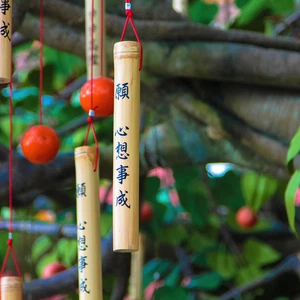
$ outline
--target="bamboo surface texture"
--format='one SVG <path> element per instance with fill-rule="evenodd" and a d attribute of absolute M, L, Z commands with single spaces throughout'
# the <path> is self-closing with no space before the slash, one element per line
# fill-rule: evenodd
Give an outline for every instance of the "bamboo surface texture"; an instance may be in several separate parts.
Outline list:
<path fill-rule="evenodd" d="M 1 287 L 0 285 L 1 293 L 1 300 L 22 300 L 23 298 L 23 281 L 21 277 L 13 276 L 9 276 L 5 277 L 5 276 L 1 278 Z"/>
<path fill-rule="evenodd" d="M 99 167 L 94 171 L 96 156 L 96 147 L 84 146 L 75 148 L 76 189 L 77 197 L 77 224 L 78 258 L 78 269 L 79 299 L 84 300 L 102 300 L 102 276 L 101 253 L 100 226 L 100 214 L 99 191 Z"/>
<path fill-rule="evenodd" d="M 101 76 L 105 76 L 106 72 L 105 64 L 106 66 L 105 51 L 104 52 L 105 47 L 105 0 L 94 0 L 94 10 L 93 7 L 93 0 L 85 0 L 85 21 L 86 43 L 86 54 L 87 76 L 87 80 L 91 79 L 92 72 L 91 71 L 93 65 L 93 79 Z M 102 60 L 102 65 L 101 62 L 101 49 L 103 49 Z M 93 47 L 93 60 L 91 54 L 91 50 Z M 93 24 L 91 23 L 93 19 Z M 91 65 L 91 60 L 93 62 Z"/>
<path fill-rule="evenodd" d="M 114 68 L 115 72 L 114 81 L 115 88 L 114 111 L 114 141 L 113 164 L 113 245 L 114 251 L 123 252 L 128 252 L 137 251 L 139 247 L 139 158 L 140 110 L 140 74 L 139 70 L 140 56 L 140 46 L 138 42 L 128 41 L 124 41 L 114 44 Z"/>
<path fill-rule="evenodd" d="M 12 59 L 11 54 L 12 42 L 11 44 L 12 36 L 12 4 L 13 0 L 8 1 L 1 1 L 0 12 L 0 41 L 1 64 L 0 65 L 0 84 L 10 83 L 11 73 Z"/>

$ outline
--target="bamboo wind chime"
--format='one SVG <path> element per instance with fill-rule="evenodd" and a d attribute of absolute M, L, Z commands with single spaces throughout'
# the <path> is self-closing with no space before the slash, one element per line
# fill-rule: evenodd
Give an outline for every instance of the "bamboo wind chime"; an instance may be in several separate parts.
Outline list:
<path fill-rule="evenodd" d="M 77 227 L 78 249 L 78 271 L 79 299 L 85 299 L 102 300 L 103 296 L 102 291 L 102 273 L 100 227 L 99 177 L 99 154 L 98 143 L 93 122 L 95 114 L 93 103 L 93 82 L 94 78 L 104 75 L 105 67 L 103 51 L 104 43 L 104 1 L 85 0 L 86 40 L 87 72 L 89 81 L 85 84 L 90 84 L 90 107 L 88 121 L 88 128 L 84 146 L 76 148 L 74 152 L 75 158 L 76 180 L 77 206 Z M 86 145 L 90 128 L 92 128 L 96 146 L 92 147 Z"/>
<path fill-rule="evenodd" d="M 11 42 L 12 34 L 12 0 L 10 1 L 1 1 L 0 8 L 0 31 L 1 35 L 0 44 L 0 51 L 2 59 L 0 67 L 0 84 L 5 84 L 10 82 L 11 76 L 11 69 L 12 59 L 11 55 L 12 41 Z"/>
<path fill-rule="evenodd" d="M 2 59 L 0 67 L 0 83 L 2 84 L 9 83 L 10 89 L 9 114 L 10 118 L 10 135 L 9 168 L 9 193 L 10 223 L 7 243 L 8 247 L 6 253 L 1 269 L 0 278 L 0 300 L 23 300 L 23 283 L 22 276 L 15 251 L 13 245 L 13 232 L 12 223 L 13 197 L 12 193 L 13 189 L 12 166 L 13 162 L 13 147 L 12 140 L 13 134 L 12 117 L 13 113 L 12 96 L 12 19 L 12 0 L 8 1 L 1 1 L 0 10 L 0 34 L 1 32 L 0 41 L 0 51 Z M 3 276 L 10 253 L 11 253 L 17 270 L 18 276 L 8 276 L 10 277 Z"/>
<path fill-rule="evenodd" d="M 140 72 L 142 65 L 142 45 L 132 18 L 133 16 L 130 0 L 126 0 L 125 9 L 127 17 L 120 41 L 114 45 L 114 89 L 115 93 L 114 98 L 114 142 L 113 165 L 113 198 L 115 202 L 113 206 L 113 250 L 119 252 L 129 252 L 138 251 L 139 247 L 139 147 L 140 119 Z M 123 41 L 129 20 L 136 35 L 137 41 Z"/>

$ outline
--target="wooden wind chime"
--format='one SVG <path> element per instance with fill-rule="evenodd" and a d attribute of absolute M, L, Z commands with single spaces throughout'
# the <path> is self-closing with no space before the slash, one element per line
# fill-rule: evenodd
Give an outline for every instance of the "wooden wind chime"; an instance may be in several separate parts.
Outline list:
<path fill-rule="evenodd" d="M 0 67 L 0 83 L 5 84 L 9 83 L 10 87 L 10 101 L 9 105 L 10 125 L 10 140 L 9 163 L 9 196 L 10 218 L 10 224 L 7 243 L 8 247 L 2 266 L 0 276 L 0 300 L 23 300 L 23 285 L 22 276 L 16 255 L 13 245 L 12 211 L 13 207 L 12 188 L 13 184 L 12 171 L 12 155 L 13 151 L 12 142 L 13 131 L 12 124 L 12 113 L 13 115 L 12 106 L 12 1 L 1 2 L 0 9 L 0 34 L 1 32 L 0 41 L 0 49 L 1 57 L 3 58 Z M 8 276 L 10 277 L 3 276 L 10 253 L 11 253 L 17 270 L 18 276 Z"/>

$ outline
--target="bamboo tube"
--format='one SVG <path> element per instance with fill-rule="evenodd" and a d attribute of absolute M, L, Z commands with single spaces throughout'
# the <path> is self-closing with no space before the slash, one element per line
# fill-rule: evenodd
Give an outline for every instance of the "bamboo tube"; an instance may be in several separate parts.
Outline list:
<path fill-rule="evenodd" d="M 113 209 L 113 245 L 114 251 L 123 252 L 138 251 L 139 220 L 139 144 L 140 110 L 140 74 L 139 70 L 140 56 L 140 47 L 139 42 L 125 41 L 114 44 L 114 65 L 115 71 L 114 82 L 115 88 L 114 111 L 114 143 L 113 176 L 113 198 L 114 202 Z"/>
<path fill-rule="evenodd" d="M 11 55 L 11 51 L 12 43 L 11 45 L 12 33 L 12 0 L 8 1 L 1 1 L 0 12 L 0 51 L 1 55 L 0 74 L 0 84 L 10 83 L 11 73 L 12 59 Z"/>
<path fill-rule="evenodd" d="M 129 293 L 130 299 L 135 300 L 142 300 L 143 298 L 143 291 L 142 287 L 143 271 L 144 262 L 145 248 L 145 237 L 143 234 L 139 234 L 139 251 L 131 253 L 131 272 L 129 286 Z"/>
<path fill-rule="evenodd" d="M 75 148 L 76 189 L 77 197 L 77 227 L 78 249 L 78 269 L 79 299 L 89 300 L 87 299 L 102 300 L 102 273 L 101 256 L 100 223 L 99 185 L 99 169 L 94 170 L 97 149 L 94 147 L 84 146 Z"/>
<path fill-rule="evenodd" d="M 6 277 L 2 277 L 1 280 L 1 288 L 0 286 L 1 292 L 1 300 L 22 300 L 23 298 L 23 284 L 22 279 L 21 277 L 13 276 L 8 276 Z"/>
<path fill-rule="evenodd" d="M 93 78 L 95 78 L 106 75 L 106 71 L 105 64 L 106 66 L 105 51 L 105 42 L 104 44 L 105 36 L 105 0 L 94 0 L 94 16 L 92 19 L 93 13 L 93 0 L 85 0 L 85 21 L 86 43 L 86 54 L 87 76 L 87 80 L 91 79 L 92 72 L 91 71 L 93 66 Z M 93 63 L 91 66 L 91 50 L 93 46 Z M 102 64 L 101 61 L 101 53 L 102 55 Z M 93 24 L 91 23 L 93 19 Z M 91 34 L 93 30 L 93 35 Z"/>

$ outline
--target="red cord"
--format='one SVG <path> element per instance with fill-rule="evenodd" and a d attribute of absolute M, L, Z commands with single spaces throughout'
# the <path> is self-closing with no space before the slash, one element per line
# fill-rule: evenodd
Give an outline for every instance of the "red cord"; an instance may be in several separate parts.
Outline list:
<path fill-rule="evenodd" d="M 139 36 L 138 32 L 133 20 L 133 12 L 132 12 L 130 0 L 125 0 L 125 9 L 127 18 L 126 19 L 123 30 L 121 36 L 120 41 L 123 41 L 125 36 L 128 25 L 129 20 L 131 24 L 137 40 L 140 45 L 140 63 L 139 70 L 143 69 L 142 68 L 143 58 L 143 48 L 142 43 Z"/>
<path fill-rule="evenodd" d="M 44 11 L 43 0 L 40 0 L 40 57 L 39 61 L 40 65 L 40 93 L 39 97 L 40 107 L 40 124 L 42 124 L 43 120 L 43 100 L 42 102 L 43 94 L 43 54 L 44 26 Z"/>
<path fill-rule="evenodd" d="M 98 170 L 97 169 L 99 157 L 99 149 L 98 142 L 94 125 L 93 120 L 94 122 L 94 111 L 97 107 L 93 106 L 93 73 L 94 51 L 94 0 L 92 0 L 92 7 L 91 28 L 91 57 L 90 62 L 91 72 L 90 89 L 91 93 L 90 104 L 90 110 L 89 115 L 87 120 L 89 124 L 88 125 L 86 136 L 84 142 L 84 146 L 86 146 L 88 139 L 90 128 L 92 128 L 93 135 L 96 146 L 96 156 L 94 168 L 94 171 Z M 101 73 L 102 75 L 103 59 L 103 50 L 102 52 L 103 44 L 101 40 L 101 63 L 100 67 L 101 69 Z M 103 17 L 103 5 L 101 5 L 101 11 Z M 103 33 L 101 33 L 100 39 L 101 37 L 103 40 Z M 102 31 L 104 31 L 103 26 L 101 30 Z"/>
<path fill-rule="evenodd" d="M 105 18 L 104 9 L 104 1 L 102 0 L 100 0 L 100 16 L 101 20 L 100 29 L 100 65 L 100 76 L 102 77 L 104 74 L 104 64 L 103 60 L 104 52 L 104 29 L 104 16 Z"/>
<path fill-rule="evenodd" d="M 10 252 L 12 253 L 18 276 L 22 277 L 20 268 L 16 254 L 13 247 L 13 225 L 12 227 L 13 219 L 13 105 L 12 76 L 13 68 L 11 63 L 11 71 L 9 88 L 10 88 L 9 112 L 9 122 L 10 126 L 9 143 L 9 208 L 10 212 L 9 223 L 9 230 L 7 243 L 8 247 L 6 253 L 1 269 L 0 274 L 0 278 L 2 278 L 4 272 L 6 267 Z M 11 60 L 13 57 L 12 48 L 11 50 Z"/>

